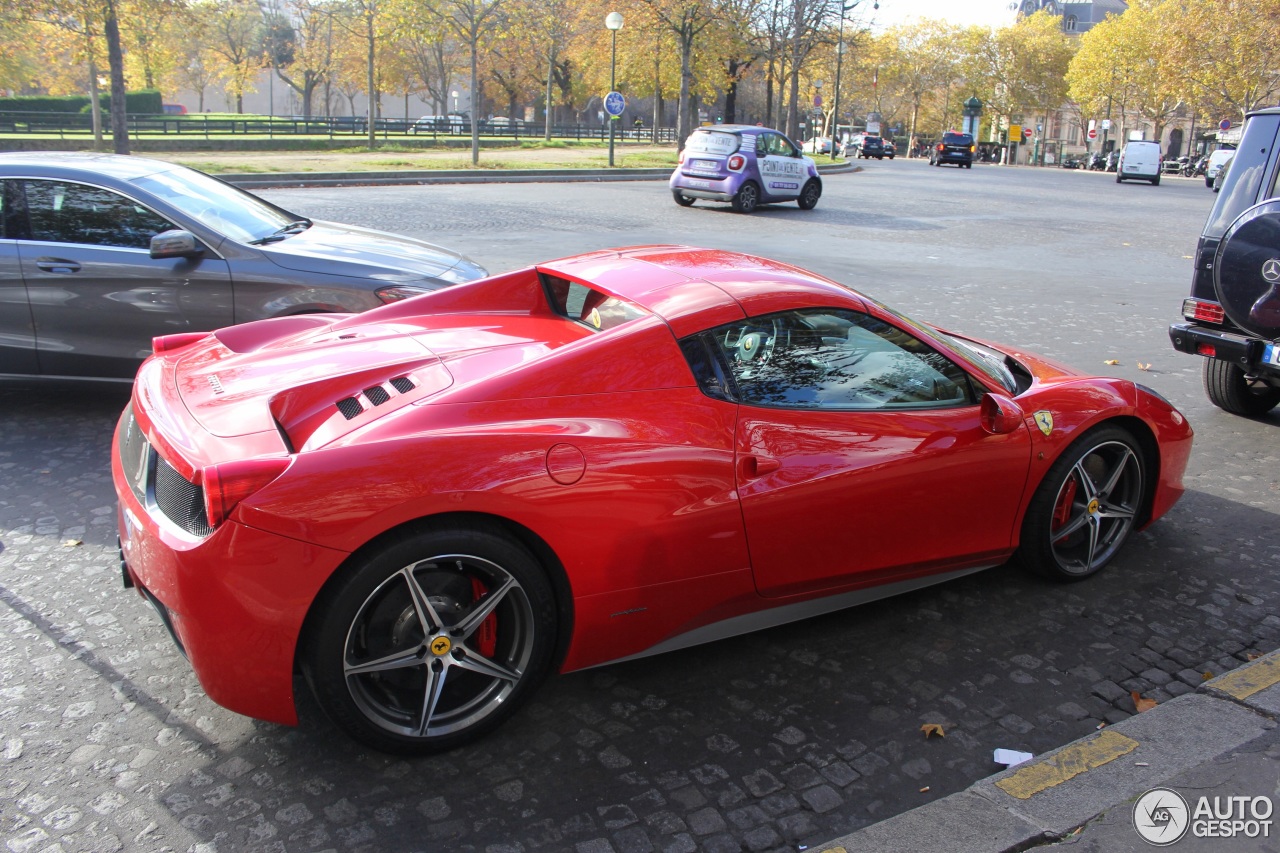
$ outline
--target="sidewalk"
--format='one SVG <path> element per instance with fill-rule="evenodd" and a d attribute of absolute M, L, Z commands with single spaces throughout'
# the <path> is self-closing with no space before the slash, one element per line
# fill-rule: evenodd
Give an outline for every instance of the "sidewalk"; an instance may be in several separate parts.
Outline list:
<path fill-rule="evenodd" d="M 1280 810 L 1271 813 L 1280 795 L 1280 732 L 1274 719 L 1280 714 L 1280 650 L 1205 683 L 1195 692 L 1172 700 L 1035 759 L 974 783 L 968 789 L 896 816 L 813 849 L 828 853 L 907 853 L 1009 853 L 1042 847 L 1111 853 L 1152 850 L 1153 844 L 1175 844 L 1178 851 L 1274 851 L 1280 848 Z M 1159 840 L 1147 842 L 1134 826 L 1135 805 L 1141 797 L 1143 827 Z M 1154 788 L 1169 788 L 1183 799 L 1162 793 L 1150 798 L 1142 796 Z M 1205 818 L 1204 808 L 1219 810 Z"/>

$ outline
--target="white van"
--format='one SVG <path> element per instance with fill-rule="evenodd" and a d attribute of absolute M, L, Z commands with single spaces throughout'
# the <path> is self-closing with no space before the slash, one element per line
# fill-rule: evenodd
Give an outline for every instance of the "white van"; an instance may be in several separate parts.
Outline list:
<path fill-rule="evenodd" d="M 1161 152 L 1159 143 L 1152 141 L 1128 141 L 1122 150 L 1116 175 L 1117 184 L 1129 179 L 1146 180 L 1157 186 L 1160 182 L 1161 164 Z"/>
<path fill-rule="evenodd" d="M 1205 178 L 1206 186 L 1212 189 L 1216 177 L 1225 164 L 1231 160 L 1236 152 L 1235 148 L 1220 148 L 1210 153 L 1206 167 Z"/>

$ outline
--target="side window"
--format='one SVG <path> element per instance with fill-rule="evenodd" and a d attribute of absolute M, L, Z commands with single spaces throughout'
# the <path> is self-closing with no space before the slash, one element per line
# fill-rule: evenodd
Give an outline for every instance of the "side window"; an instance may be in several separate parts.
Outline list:
<path fill-rule="evenodd" d="M 807 309 L 738 321 L 703 334 L 725 367 L 735 399 L 744 404 L 786 408 L 844 410 L 932 408 L 969 405 L 975 400 L 967 375 L 960 367 L 899 327 L 860 313 L 845 310 Z"/>
<path fill-rule="evenodd" d="M 172 228 L 168 221 L 120 194 L 105 189 L 67 182 L 30 180 L 25 183 L 25 193 L 32 240 L 147 249 L 152 236 Z"/>
<path fill-rule="evenodd" d="M 766 156 L 769 152 L 768 134 L 760 134 L 755 137 L 756 156 Z"/>

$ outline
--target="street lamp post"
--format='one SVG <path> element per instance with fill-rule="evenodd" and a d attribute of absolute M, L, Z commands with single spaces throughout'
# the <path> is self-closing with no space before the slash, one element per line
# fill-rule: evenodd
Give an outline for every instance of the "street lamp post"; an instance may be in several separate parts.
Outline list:
<path fill-rule="evenodd" d="M 622 15 L 616 11 L 608 14 L 605 20 L 605 25 L 611 32 L 612 37 L 610 93 L 616 90 L 616 41 L 617 31 L 622 28 L 624 21 Z M 609 143 L 608 166 L 614 167 L 615 130 L 616 120 L 611 114 L 609 120 Z"/>
<path fill-rule="evenodd" d="M 839 120 L 840 90 L 842 67 L 842 59 L 846 48 L 843 38 L 844 9 L 842 5 L 842 12 L 840 22 L 840 36 L 837 46 L 837 59 L 836 76 L 833 101 L 833 122 L 831 136 L 831 144 L 830 159 L 834 162 L 837 158 L 837 145 Z"/>

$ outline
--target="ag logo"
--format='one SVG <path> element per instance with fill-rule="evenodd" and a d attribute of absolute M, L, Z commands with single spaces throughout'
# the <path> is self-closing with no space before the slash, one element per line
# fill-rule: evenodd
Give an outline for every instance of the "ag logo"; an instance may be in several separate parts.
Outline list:
<path fill-rule="evenodd" d="M 1156 846 L 1168 846 L 1180 840 L 1188 831 L 1190 814 L 1186 800 L 1175 791 L 1165 788 L 1154 788 L 1142 795 L 1135 804 L 1132 817 L 1135 829 L 1143 840 Z"/>
<path fill-rule="evenodd" d="M 1052 432 L 1054 424 L 1054 419 L 1051 412 L 1042 410 L 1034 413 L 1034 419 L 1040 430 L 1045 436 L 1049 436 Z"/>
<path fill-rule="evenodd" d="M 451 648 L 451 642 L 447 637 L 439 636 L 432 641 L 430 645 L 431 650 L 436 656 L 441 656 L 449 652 Z"/>
<path fill-rule="evenodd" d="M 1280 280 L 1280 259 L 1272 258 L 1264 262 L 1261 269 L 1261 274 L 1264 279 L 1271 283 L 1275 283 Z"/>

